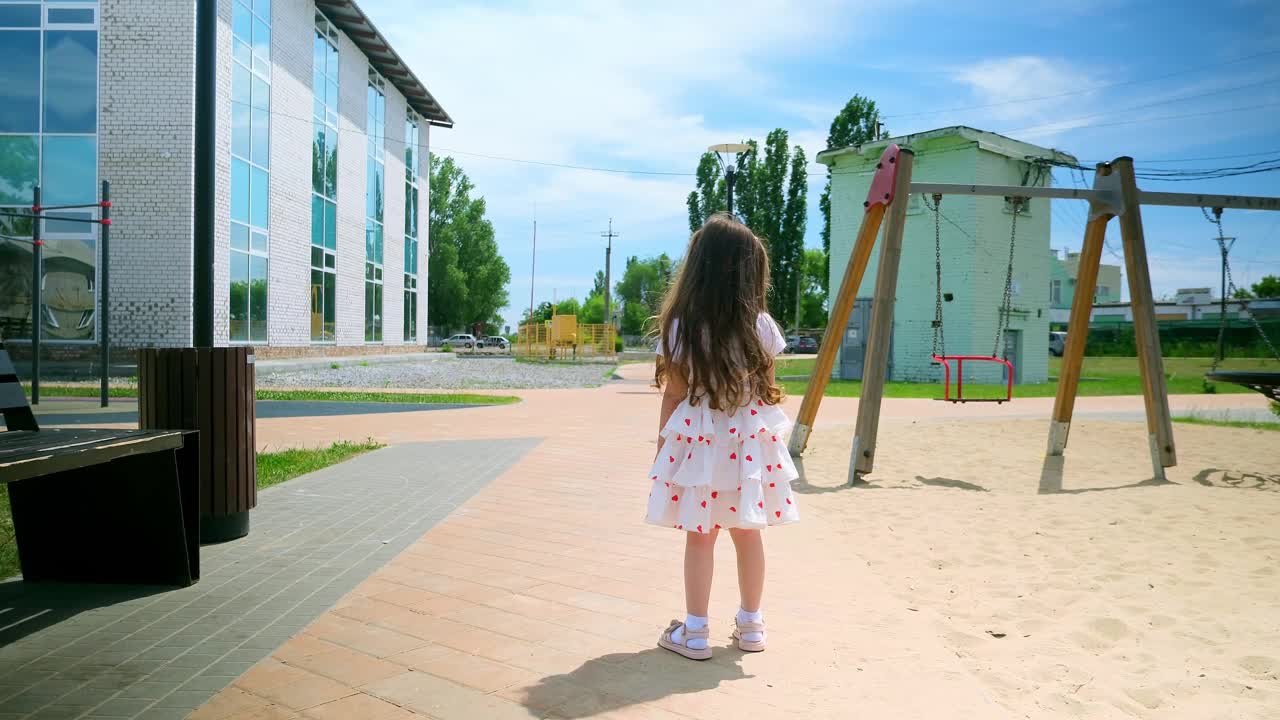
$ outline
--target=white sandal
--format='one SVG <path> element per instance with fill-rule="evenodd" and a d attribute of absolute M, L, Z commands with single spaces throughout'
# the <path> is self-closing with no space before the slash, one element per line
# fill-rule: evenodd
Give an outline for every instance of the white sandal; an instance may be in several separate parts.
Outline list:
<path fill-rule="evenodd" d="M 696 630 L 687 627 L 683 622 L 673 619 L 667 629 L 663 632 L 658 641 L 659 647 L 669 650 L 689 659 L 696 660 L 706 660 L 712 658 L 712 651 L 709 646 L 701 649 L 688 648 L 688 641 L 692 639 L 699 639 L 708 640 L 710 630 L 706 627 Z M 681 642 L 677 643 L 672 638 L 674 631 L 683 628 L 683 634 Z"/>
<path fill-rule="evenodd" d="M 745 652 L 760 652 L 766 650 L 765 633 L 765 626 L 763 622 L 748 622 L 744 623 L 740 622 L 735 618 L 735 628 L 731 636 L 737 643 L 739 649 Z M 748 633 L 761 633 L 762 639 L 758 641 L 749 641 L 744 639 L 743 636 Z"/>

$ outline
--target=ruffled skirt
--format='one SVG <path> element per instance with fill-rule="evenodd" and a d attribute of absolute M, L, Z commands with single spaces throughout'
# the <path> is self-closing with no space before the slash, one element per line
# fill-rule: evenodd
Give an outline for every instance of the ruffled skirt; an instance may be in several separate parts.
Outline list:
<path fill-rule="evenodd" d="M 798 521 L 798 506 L 789 484 L 799 476 L 788 452 L 785 434 L 792 424 L 779 407 L 756 401 L 731 413 L 692 405 L 685 401 L 677 408 L 661 432 L 665 444 L 649 473 L 651 484 L 646 523 L 704 534 L 718 528 L 756 529 Z"/>

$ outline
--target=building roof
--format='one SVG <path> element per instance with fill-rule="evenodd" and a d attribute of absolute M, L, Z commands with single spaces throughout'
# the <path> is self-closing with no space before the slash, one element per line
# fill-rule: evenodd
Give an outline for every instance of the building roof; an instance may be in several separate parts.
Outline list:
<path fill-rule="evenodd" d="M 887 145 L 892 144 L 908 147 L 943 137 L 957 137 L 976 143 L 980 149 L 1021 160 L 1041 158 L 1072 163 L 1078 162 L 1074 156 L 1064 152 L 1027 143 L 995 133 L 964 126 L 953 126 L 879 140 L 859 145 L 822 151 L 814 158 L 818 162 L 833 166 L 837 158 L 854 155 L 877 160 Z"/>
<path fill-rule="evenodd" d="M 432 125 L 443 127 L 453 127 L 453 120 L 390 45 L 365 14 L 353 0 L 316 0 L 317 9 L 352 40 L 366 56 L 375 70 L 399 90 L 405 97 L 409 106 L 421 115 Z"/>

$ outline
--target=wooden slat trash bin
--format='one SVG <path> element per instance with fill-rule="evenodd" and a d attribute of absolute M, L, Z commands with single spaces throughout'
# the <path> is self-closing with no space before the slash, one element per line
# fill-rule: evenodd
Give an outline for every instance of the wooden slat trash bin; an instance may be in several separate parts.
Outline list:
<path fill-rule="evenodd" d="M 254 351 L 249 347 L 144 349 L 139 352 L 139 426 L 143 429 L 190 429 L 199 431 L 199 456 L 201 539 L 204 543 L 221 542 L 245 536 L 249 530 L 249 511 L 256 506 L 255 384 Z"/>

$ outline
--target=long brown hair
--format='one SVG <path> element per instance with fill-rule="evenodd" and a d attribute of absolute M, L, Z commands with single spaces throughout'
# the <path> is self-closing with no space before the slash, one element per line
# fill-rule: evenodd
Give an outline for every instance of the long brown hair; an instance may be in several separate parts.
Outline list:
<path fill-rule="evenodd" d="M 766 350 L 757 329 L 761 312 L 766 314 L 769 283 L 769 259 L 763 243 L 749 228 L 728 214 L 717 213 L 692 235 L 683 264 L 666 295 L 658 320 L 658 330 L 665 356 L 657 364 L 655 383 L 661 388 L 673 365 L 681 367 L 688 378 L 690 404 L 698 405 L 705 400 L 712 409 L 731 410 L 757 398 L 771 405 L 781 401 L 781 389 L 769 379 L 774 356 Z"/>

